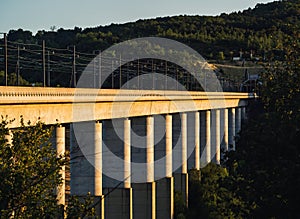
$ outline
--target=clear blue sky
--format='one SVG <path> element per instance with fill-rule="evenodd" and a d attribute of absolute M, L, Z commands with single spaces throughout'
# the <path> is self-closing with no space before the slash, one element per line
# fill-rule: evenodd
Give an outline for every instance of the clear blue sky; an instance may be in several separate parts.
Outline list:
<path fill-rule="evenodd" d="M 0 0 L 0 32 L 6 32 L 11 29 L 16 29 L 21 28 L 25 30 L 29 30 L 34 33 L 38 30 L 48 30 L 54 25 L 58 28 L 72 29 L 76 26 L 84 28 L 88 27 L 92 27 L 114 23 L 123 23 L 140 19 L 151 18 L 184 14 L 192 15 L 196 14 L 201 15 L 217 15 L 223 12 L 227 13 L 246 9 L 249 7 L 253 7 L 258 3 L 272 2 L 272 0 L 146 0 L 92 0 Z"/>

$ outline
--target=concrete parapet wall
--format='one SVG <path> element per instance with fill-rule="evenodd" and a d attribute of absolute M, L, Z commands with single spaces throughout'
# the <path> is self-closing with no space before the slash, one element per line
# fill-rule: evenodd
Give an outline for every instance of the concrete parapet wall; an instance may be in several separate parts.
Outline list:
<path fill-rule="evenodd" d="M 145 90 L 84 89 L 64 88 L 48 88 L 26 87 L 0 87 L 0 110 L 2 115 L 8 115 L 9 117 L 18 119 L 21 115 L 27 120 L 34 122 L 39 118 L 44 122 L 48 124 L 65 123 L 98 120 L 120 118 L 143 116 L 152 115 L 167 114 L 219 108 L 229 108 L 246 105 L 247 99 L 255 98 L 254 94 L 244 93 L 193 92 L 175 91 Z M 15 127 L 19 126 L 19 121 L 17 120 L 10 127 Z M 85 112 L 83 113 L 75 113 L 77 112 Z"/>

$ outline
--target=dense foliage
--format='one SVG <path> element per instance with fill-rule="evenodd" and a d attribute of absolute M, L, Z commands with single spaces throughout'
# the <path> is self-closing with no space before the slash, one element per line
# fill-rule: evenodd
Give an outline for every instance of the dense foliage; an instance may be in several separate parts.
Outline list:
<path fill-rule="evenodd" d="M 9 133 L 8 125 L 12 122 L 2 118 L 0 126 L 0 218 L 76 218 L 86 215 L 91 215 L 94 213 L 93 200 L 91 195 L 79 202 L 78 197 L 71 197 L 68 206 L 66 207 L 57 203 L 56 189 L 62 181 L 60 171 L 63 165 L 67 164 L 66 155 L 57 155 L 55 148 L 51 145 L 50 140 L 53 130 L 41 122 L 34 124 L 29 123 L 25 124 L 22 118 L 20 128 L 14 129 Z M 7 140 L 8 135 L 12 135 L 12 142 Z"/>
<path fill-rule="evenodd" d="M 241 52 L 245 58 L 256 58 L 262 60 L 278 60 L 283 58 L 286 53 L 285 49 L 294 28 L 300 28 L 300 5 L 299 0 L 283 0 L 265 4 L 258 4 L 254 8 L 228 14 L 224 13 L 218 16 L 191 16 L 185 15 L 169 17 L 162 17 L 154 19 L 139 20 L 135 22 L 82 29 L 77 27 L 69 30 L 61 29 L 55 30 L 55 27 L 51 27 L 50 31 L 40 30 L 34 35 L 29 31 L 20 29 L 9 31 L 8 36 L 9 42 L 17 42 L 27 44 L 36 44 L 41 45 L 44 39 L 47 48 L 60 48 L 65 49 L 69 48 L 69 53 L 61 55 L 60 60 L 53 60 L 59 62 L 65 62 L 70 61 L 69 68 L 57 70 L 52 66 L 54 72 L 59 81 L 57 84 L 62 84 L 70 81 L 70 75 L 61 75 L 59 71 L 68 72 L 72 72 L 72 60 L 61 59 L 69 54 L 72 58 L 72 49 L 74 44 L 76 47 L 76 51 L 86 53 L 96 53 L 105 49 L 116 43 L 139 37 L 159 36 L 174 39 L 184 43 L 190 46 L 208 59 L 230 60 L 232 57 L 239 56 Z M 42 67 L 41 64 L 33 67 L 39 71 L 22 69 L 22 76 L 31 83 L 41 82 L 41 77 Z M 9 72 L 14 72 L 16 68 L 16 64 L 12 62 L 9 66 Z M 16 56 L 16 49 L 8 53 L 11 59 Z M 41 59 L 41 55 L 37 55 L 36 59 Z M 80 64 L 77 70 L 80 71 Z M 82 65 L 87 64 L 82 61 Z M 23 53 L 22 48 L 21 44 L 21 53 Z M 0 70 L 3 66 L 1 63 Z"/>
<path fill-rule="evenodd" d="M 25 43 L 40 43 L 44 39 L 49 47 L 64 48 L 74 44 L 82 52 L 91 52 L 97 49 L 104 49 L 116 43 L 129 39 L 148 36 L 159 36 L 176 39 L 185 43 L 207 56 L 211 53 L 218 55 L 219 51 L 224 51 L 225 56 L 230 56 L 231 51 L 237 54 L 241 50 L 250 52 L 252 50 L 259 55 L 263 55 L 263 52 L 273 50 L 283 50 L 287 36 L 291 35 L 291 27 L 300 26 L 300 4 L 298 0 L 286 0 L 265 4 L 258 4 L 254 9 L 250 9 L 229 14 L 224 13 L 219 16 L 188 16 L 186 15 L 143 20 L 139 20 L 135 22 L 122 24 L 112 24 L 108 26 L 101 26 L 93 28 L 87 28 L 83 30 L 77 27 L 72 30 L 65 30 L 61 28 L 56 31 L 50 31 L 40 30 L 34 37 L 30 31 L 14 30 L 10 31 L 8 37 L 9 41 L 17 41 Z"/>
<path fill-rule="evenodd" d="M 300 201 L 300 124 L 300 68 L 299 39 L 293 39 L 287 49 L 287 54 L 284 61 L 271 63 L 267 71 L 263 76 L 262 99 L 251 104 L 249 111 L 249 120 L 239 135 L 237 141 L 236 151 L 227 153 L 223 167 L 210 164 L 201 170 L 201 181 L 196 177 L 191 177 L 190 188 L 190 204 L 186 218 L 298 218 L 300 213 L 299 205 Z"/>

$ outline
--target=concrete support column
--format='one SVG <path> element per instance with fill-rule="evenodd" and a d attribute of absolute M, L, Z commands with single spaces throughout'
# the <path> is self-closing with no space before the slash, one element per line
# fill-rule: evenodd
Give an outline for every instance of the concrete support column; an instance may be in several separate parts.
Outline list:
<path fill-rule="evenodd" d="M 146 157 L 147 163 L 147 182 L 154 182 L 154 120 L 153 116 L 148 116 L 146 120 L 146 124 L 147 128 L 146 130 L 147 138 L 147 153 Z"/>
<path fill-rule="evenodd" d="M 102 196 L 102 123 L 100 122 L 96 122 L 95 125 L 95 141 L 94 139 L 95 145 L 94 149 L 95 155 L 95 161 L 94 165 L 95 169 L 95 178 L 94 176 L 95 184 L 95 196 Z"/>
<path fill-rule="evenodd" d="M 172 177 L 172 115 L 166 115 L 165 120 L 166 118 L 166 177 Z"/>
<path fill-rule="evenodd" d="M 56 144 L 57 156 L 64 156 L 65 152 L 65 127 L 62 127 L 61 125 L 56 128 Z M 58 204 L 65 205 L 65 167 L 64 165 L 60 171 L 60 173 L 62 177 L 62 183 L 57 188 L 57 198 Z"/>
<path fill-rule="evenodd" d="M 156 199 L 157 203 L 157 218 L 172 219 L 174 218 L 174 179 L 172 175 L 172 115 L 166 115 L 165 117 L 166 137 L 165 135 L 166 145 L 166 168 L 165 166 L 166 173 L 166 177 L 161 179 L 157 181 L 157 195 Z"/>
<path fill-rule="evenodd" d="M 152 219 L 156 219 L 156 183 L 154 177 L 154 116 L 147 116 L 146 119 L 146 183 L 132 183 L 133 193 L 133 217 L 135 218 Z"/>
<path fill-rule="evenodd" d="M 242 123 L 243 125 L 246 121 L 247 119 L 246 111 L 246 107 L 242 107 L 241 110 L 241 115 Z"/>
<path fill-rule="evenodd" d="M 235 126 L 235 108 L 231 108 L 229 109 L 228 118 L 229 122 L 228 137 L 229 144 L 232 148 L 230 149 L 235 150 L 235 139 L 234 141 L 236 127 Z"/>
<path fill-rule="evenodd" d="M 229 137 L 228 133 L 229 135 L 228 130 L 228 109 L 224 109 L 224 138 L 223 142 L 225 151 L 228 151 L 229 147 L 229 142 L 228 135 Z"/>
<path fill-rule="evenodd" d="M 148 195 L 145 197 L 149 197 L 147 199 L 146 206 L 150 206 L 149 213 L 146 218 L 156 219 L 156 183 L 154 177 L 154 117 L 152 116 L 148 116 L 147 119 L 147 170 L 147 191 Z"/>
<path fill-rule="evenodd" d="M 220 154 L 220 147 L 221 143 L 220 138 L 220 110 L 215 110 L 214 113 L 214 123 L 213 125 L 215 130 L 214 135 L 215 133 L 214 139 L 215 137 L 214 144 L 215 142 L 214 148 L 215 146 L 216 158 L 216 164 L 220 164 L 221 155 Z"/>
<path fill-rule="evenodd" d="M 211 163 L 211 111 L 207 110 L 206 113 L 206 122 L 205 120 L 206 126 L 205 132 L 206 140 L 205 149 L 204 149 L 206 152 L 205 162 L 207 165 L 210 161 Z"/>
<path fill-rule="evenodd" d="M 154 117 L 149 115 L 146 119 L 146 134 L 147 138 L 146 141 L 147 149 L 146 147 L 147 175 L 147 183 L 138 183 L 132 184 L 133 188 L 134 219 L 135 218 L 152 219 L 156 219 L 156 183 L 154 177 Z"/>
<path fill-rule="evenodd" d="M 182 113 L 181 116 L 181 125 L 182 143 L 182 174 L 187 174 L 187 115 L 186 113 Z"/>
<path fill-rule="evenodd" d="M 96 199 L 97 202 L 99 198 L 99 206 L 96 206 L 96 215 L 100 216 L 101 219 L 104 219 L 104 199 L 102 185 L 102 123 L 98 121 L 98 122 L 95 123 L 95 127 L 94 136 L 95 137 L 94 142 L 94 151 L 95 155 L 94 166 L 95 170 L 94 183 L 94 188 Z"/>
<path fill-rule="evenodd" d="M 156 182 L 149 182 L 145 183 L 134 183 L 132 184 L 133 190 L 133 218 L 152 219 L 156 219 Z"/>
<path fill-rule="evenodd" d="M 131 144 L 130 140 L 131 134 L 130 136 L 131 128 L 131 123 L 129 119 L 125 119 L 124 122 L 124 188 L 131 188 Z"/>
<path fill-rule="evenodd" d="M 131 122 L 128 118 L 124 120 L 124 188 L 127 189 L 128 189 L 126 197 L 127 197 L 128 203 L 126 204 L 125 205 L 126 208 L 129 207 L 128 212 L 128 218 L 131 219 L 133 218 L 133 204 L 132 197 L 131 178 Z M 124 211 L 127 212 L 127 210 Z"/>
<path fill-rule="evenodd" d="M 195 112 L 195 168 L 196 170 L 200 170 L 200 114 L 199 112 Z"/>
<path fill-rule="evenodd" d="M 111 219 L 120 218 L 133 219 L 133 190 L 131 186 L 131 120 L 127 118 L 123 122 L 123 128 L 124 128 L 123 132 L 124 136 L 123 141 L 123 148 L 124 152 L 123 157 L 123 166 L 124 164 L 123 175 L 124 179 L 123 188 L 119 188 L 115 189 L 116 188 L 107 189 L 106 193 L 110 194 L 105 198 L 105 217 Z"/>
<path fill-rule="evenodd" d="M 174 178 L 172 177 L 168 177 L 160 179 L 156 182 L 157 186 L 157 195 L 156 199 L 157 203 L 157 218 L 168 219 L 173 219 L 174 217 Z"/>
<path fill-rule="evenodd" d="M 177 191 L 181 192 L 182 195 L 184 200 L 185 200 L 186 205 L 188 205 L 188 181 L 187 162 L 187 115 L 186 113 L 182 113 L 181 116 L 181 138 L 182 142 L 181 155 L 181 173 L 174 173 L 175 189 Z"/>
<path fill-rule="evenodd" d="M 241 114 L 241 108 L 236 108 L 236 112 L 235 119 L 236 126 L 235 135 L 236 135 L 240 132 L 241 128 L 241 117 L 242 119 Z"/>

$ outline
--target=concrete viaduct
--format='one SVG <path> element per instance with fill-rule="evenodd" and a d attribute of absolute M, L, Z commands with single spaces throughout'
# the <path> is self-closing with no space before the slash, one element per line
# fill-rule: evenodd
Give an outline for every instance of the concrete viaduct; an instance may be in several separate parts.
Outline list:
<path fill-rule="evenodd" d="M 102 218 L 174 218 L 174 191 L 181 191 L 188 205 L 188 170 L 194 168 L 198 170 L 211 161 L 220 163 L 221 155 L 221 147 L 225 150 L 235 149 L 235 143 L 234 138 L 241 128 L 242 120 L 246 118 L 246 108 L 249 100 L 255 98 L 255 94 L 245 93 L 194 92 L 147 90 L 119 90 L 58 88 L 18 87 L 0 87 L 0 109 L 1 115 L 16 119 L 10 128 L 16 128 L 20 125 L 18 119 L 22 115 L 25 121 L 29 120 L 34 123 L 39 119 L 49 125 L 61 124 L 56 128 L 54 136 L 58 153 L 65 153 L 66 144 L 70 145 L 71 162 L 70 167 L 70 189 L 72 195 L 85 195 L 89 192 L 98 199 L 97 214 Z M 65 179 L 58 191 L 58 202 L 65 205 Z M 70 138 L 66 138 L 66 132 L 65 127 L 69 127 Z M 122 164 L 115 164 L 114 157 L 118 157 Z M 133 163 L 143 164 L 145 168 L 135 167 Z M 134 145 L 142 135 L 143 139 L 139 141 L 140 148 Z M 160 142 L 156 141 L 157 136 L 162 136 Z M 87 139 L 88 148 L 83 145 Z M 61 175 L 65 178 L 64 168 Z M 116 129 L 122 130 L 118 135 Z"/>

